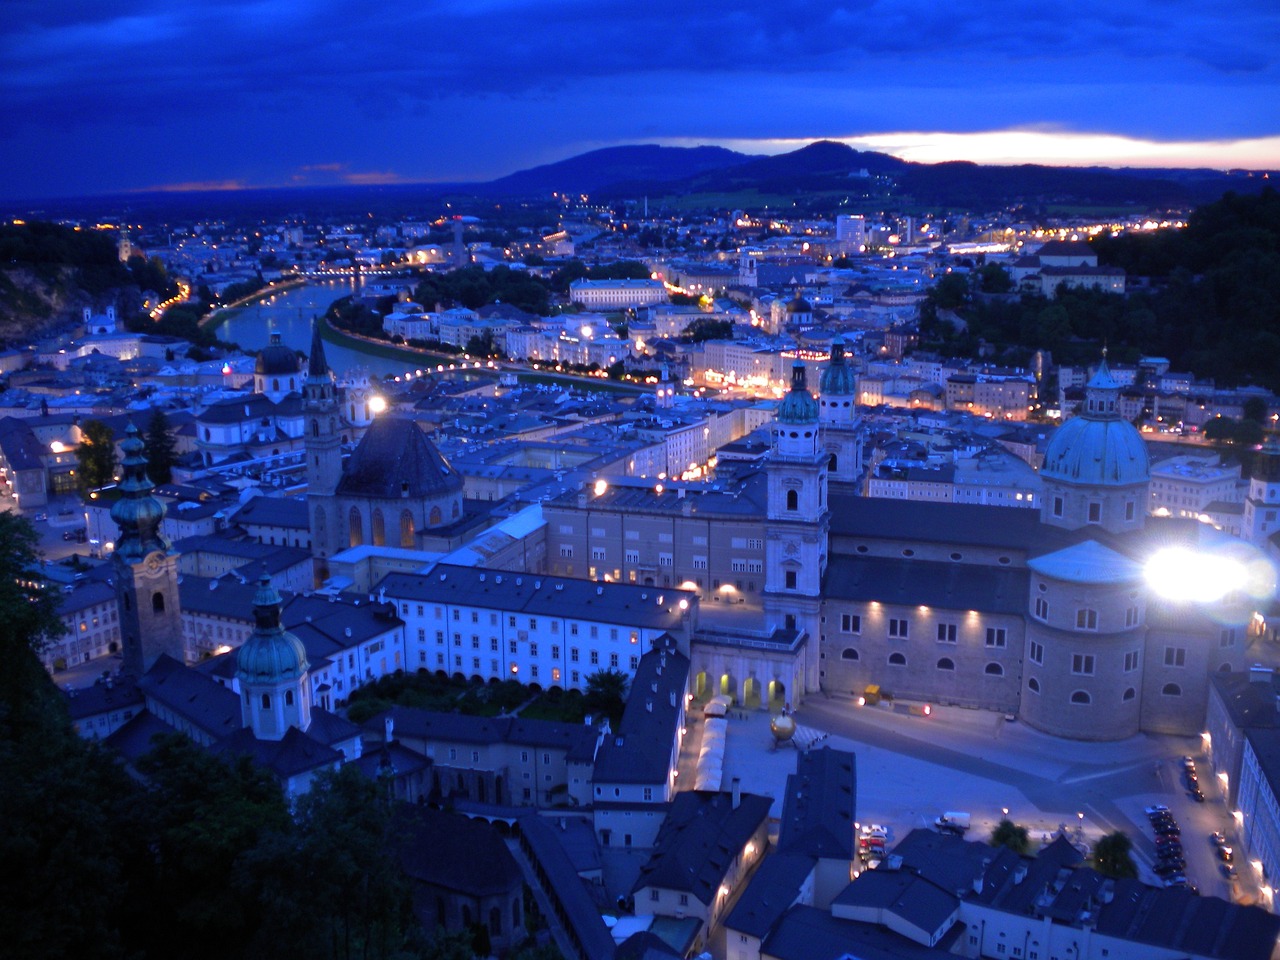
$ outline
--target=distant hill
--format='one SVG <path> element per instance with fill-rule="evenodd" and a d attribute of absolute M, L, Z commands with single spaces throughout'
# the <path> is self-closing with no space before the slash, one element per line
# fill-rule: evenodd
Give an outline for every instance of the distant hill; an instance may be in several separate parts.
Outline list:
<path fill-rule="evenodd" d="M 481 194 L 527 195 L 553 192 L 593 193 L 601 188 L 623 182 L 649 182 L 661 184 L 684 180 L 704 172 L 733 166 L 752 160 L 752 156 L 713 146 L 685 148 L 653 145 L 639 145 L 607 148 L 589 152 L 557 162 L 517 172 L 497 180 L 475 186 Z"/>
<path fill-rule="evenodd" d="M 793 195 L 849 191 L 852 185 L 889 200 L 957 209 L 993 209 L 1017 203 L 1073 205 L 1133 205 L 1145 208 L 1184 207 L 1215 199 L 1228 189 L 1253 193 L 1263 181 L 1239 172 L 1058 167 L 1043 165 L 992 166 L 960 161 L 934 164 L 913 163 L 877 152 L 860 151 L 839 142 L 817 141 L 785 154 L 754 157 L 715 147 L 682 148 L 649 146 L 612 147 L 518 173 L 477 187 L 485 193 L 544 195 L 553 190 L 612 198 L 713 195 L 742 192 L 770 195 Z"/>

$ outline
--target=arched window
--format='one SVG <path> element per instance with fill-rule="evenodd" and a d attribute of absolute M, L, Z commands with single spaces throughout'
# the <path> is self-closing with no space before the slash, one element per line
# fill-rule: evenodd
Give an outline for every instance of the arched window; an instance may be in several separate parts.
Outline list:
<path fill-rule="evenodd" d="M 1224 662 L 1219 666 L 1219 672 L 1224 673 L 1231 673 L 1231 667 L 1230 663 Z"/>
<path fill-rule="evenodd" d="M 992 676 L 1004 676 L 1004 670 L 1002 665 L 996 662 L 988 662 L 984 669 L 984 674 Z"/>
<path fill-rule="evenodd" d="M 501 934 L 501 911 L 499 907 L 495 906 L 490 909 L 489 926 L 489 930 L 492 935 L 497 935 Z"/>
<path fill-rule="evenodd" d="M 273 391 L 279 391 L 279 382 L 278 378 L 273 378 L 272 383 L 272 387 Z"/>
<path fill-rule="evenodd" d="M 376 546 L 383 546 L 385 543 L 385 522 L 381 509 L 375 508 L 372 514 L 371 531 L 372 543 Z"/>
<path fill-rule="evenodd" d="M 836 453 L 831 453 L 828 464 L 828 468 L 830 472 L 836 472 L 838 468 L 838 459 Z"/>
<path fill-rule="evenodd" d="M 1126 702 L 1134 699 L 1136 695 L 1136 690 L 1132 687 L 1125 689 L 1121 700 Z"/>
<path fill-rule="evenodd" d="M 855 661 L 859 660 L 859 653 L 855 648 L 850 647 L 842 649 L 841 658 L 845 660 Z"/>
<path fill-rule="evenodd" d="M 786 496 L 786 509 L 790 511 L 794 511 L 798 510 L 798 491 L 794 490 L 788 490 Z"/>
<path fill-rule="evenodd" d="M 432 506 L 429 516 L 429 525 L 433 527 L 439 525 L 442 521 L 442 514 L 439 506 Z"/>
<path fill-rule="evenodd" d="M 1071 695 L 1070 702 L 1073 704 L 1084 704 L 1086 705 L 1091 703 L 1091 697 L 1086 691 L 1080 690 L 1076 690 Z"/>
<path fill-rule="evenodd" d="M 457 518 L 460 513 L 460 506 L 459 502 L 455 500 L 452 505 L 452 509 L 451 514 L 453 518 Z"/>
<path fill-rule="evenodd" d="M 907 662 L 905 655 L 899 652 L 892 653 L 888 660 L 889 665 L 897 665 L 906 666 Z"/>
<path fill-rule="evenodd" d="M 362 521 L 357 507 L 352 507 L 349 514 L 349 546 L 358 546 L 362 545 L 364 541 L 363 536 Z"/>
<path fill-rule="evenodd" d="M 266 693 L 261 695 L 261 704 L 263 709 L 270 709 L 271 705 L 270 695 Z"/>
<path fill-rule="evenodd" d="M 152 600 L 153 612 L 157 614 L 163 613 L 165 610 L 165 602 L 163 592 L 156 591 L 153 595 Z"/>
<path fill-rule="evenodd" d="M 285 705 L 290 707 L 294 705 L 294 695 L 292 690 L 286 690 L 285 695 Z"/>
<path fill-rule="evenodd" d="M 944 657 L 937 661 L 937 669 L 949 671 L 954 671 L 955 667 L 952 659 Z"/>
<path fill-rule="evenodd" d="M 1038 681 L 1035 677 L 1030 677 L 1028 680 L 1028 688 L 1031 692 L 1040 693 L 1040 685 Z"/>
<path fill-rule="evenodd" d="M 320 433 L 318 421 L 314 420 L 311 422 L 312 434 L 313 437 L 319 437 Z"/>
<path fill-rule="evenodd" d="M 327 549 L 326 532 L 326 514 L 324 508 L 317 506 L 315 510 L 313 532 L 317 546 Z"/>
<path fill-rule="evenodd" d="M 1162 689 L 1162 694 L 1166 696 L 1181 696 L 1181 689 L 1179 685 L 1175 683 L 1166 683 Z"/>
<path fill-rule="evenodd" d="M 415 524 L 412 512 L 405 510 L 401 512 L 399 524 L 400 532 L 400 546 L 406 548 L 413 548 L 415 540 Z"/>

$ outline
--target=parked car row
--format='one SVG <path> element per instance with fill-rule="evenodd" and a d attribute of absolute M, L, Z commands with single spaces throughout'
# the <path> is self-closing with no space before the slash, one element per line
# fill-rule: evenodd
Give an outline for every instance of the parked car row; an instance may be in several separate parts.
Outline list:
<path fill-rule="evenodd" d="M 1187 887 L 1187 880 L 1184 872 L 1186 865 L 1181 839 L 1180 828 L 1168 807 L 1158 804 L 1145 809 L 1154 833 L 1157 859 L 1153 870 L 1160 876 L 1166 887 Z"/>
<path fill-rule="evenodd" d="M 1199 786 L 1197 774 L 1194 759 L 1189 756 L 1183 756 L 1183 762 L 1184 778 L 1188 792 L 1192 799 L 1198 802 L 1204 802 L 1205 797 Z"/>
<path fill-rule="evenodd" d="M 861 826 L 858 839 L 858 855 L 865 868 L 870 869 L 877 867 L 884 860 L 887 838 L 887 830 L 879 824 L 867 824 Z"/>

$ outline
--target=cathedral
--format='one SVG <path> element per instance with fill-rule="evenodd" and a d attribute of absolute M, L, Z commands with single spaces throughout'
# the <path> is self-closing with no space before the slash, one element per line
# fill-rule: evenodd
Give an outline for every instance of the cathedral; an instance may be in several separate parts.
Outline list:
<path fill-rule="evenodd" d="M 1045 490 L 1041 512 L 987 506 L 873 499 L 852 492 L 860 467 L 860 426 L 841 344 L 836 343 L 816 401 L 798 364 L 771 431 L 771 453 L 763 468 L 707 486 L 619 482 L 599 496 L 580 491 L 544 503 L 549 572 L 699 590 L 702 614 L 691 641 L 692 683 L 698 694 L 723 693 L 741 704 L 776 707 L 819 690 L 859 696 L 871 687 L 900 698 L 998 711 L 1056 735 L 1081 739 L 1119 739 L 1143 731 L 1188 734 L 1200 731 L 1212 672 L 1243 669 L 1249 603 L 1208 605 L 1158 597 L 1146 583 L 1145 564 L 1158 548 L 1177 544 L 1193 550 L 1220 550 L 1222 535 L 1203 524 L 1147 518 L 1149 459 L 1139 432 L 1118 414 L 1119 387 L 1103 361 L 1088 388 L 1084 408 L 1053 435 L 1042 471 Z"/>

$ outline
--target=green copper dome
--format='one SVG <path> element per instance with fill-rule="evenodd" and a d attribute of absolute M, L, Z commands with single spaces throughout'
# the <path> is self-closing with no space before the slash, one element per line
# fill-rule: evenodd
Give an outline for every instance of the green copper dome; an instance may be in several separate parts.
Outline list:
<path fill-rule="evenodd" d="M 856 392 L 856 386 L 854 372 L 845 362 L 843 337 L 838 334 L 832 339 L 830 363 L 820 377 L 819 391 L 822 396 L 853 396 Z"/>
<path fill-rule="evenodd" d="M 1111 377 L 1104 358 L 1095 375 L 1086 388 L 1086 401 L 1081 413 L 1059 427 L 1049 442 L 1041 470 L 1041 477 L 1087 486 L 1124 486 L 1150 482 L 1148 451 L 1138 430 L 1120 417 L 1118 406 L 1119 383 Z"/>
<path fill-rule="evenodd" d="M 777 412 L 776 418 L 779 422 L 791 424 L 801 424 L 816 423 L 819 416 L 819 408 L 817 402 L 807 388 L 806 379 L 806 369 L 802 361 L 797 360 L 793 367 L 791 389 L 782 400 Z"/>
<path fill-rule="evenodd" d="M 281 621 L 281 598 L 265 574 L 260 580 L 254 599 L 255 629 L 247 641 L 238 649 L 237 676 L 243 684 L 272 684 L 301 677 L 309 666 L 304 646 L 295 635 L 284 630 Z"/>
<path fill-rule="evenodd" d="M 114 554 L 125 562 L 134 562 L 155 551 L 168 551 L 169 543 L 158 531 L 166 511 L 163 504 L 150 493 L 155 487 L 146 474 L 147 463 L 144 453 L 144 444 L 135 425 L 130 423 L 126 431 L 126 439 L 120 444 L 125 457 L 122 462 L 123 478 L 118 486 L 122 496 L 111 508 L 111 517 L 119 528 Z"/>

